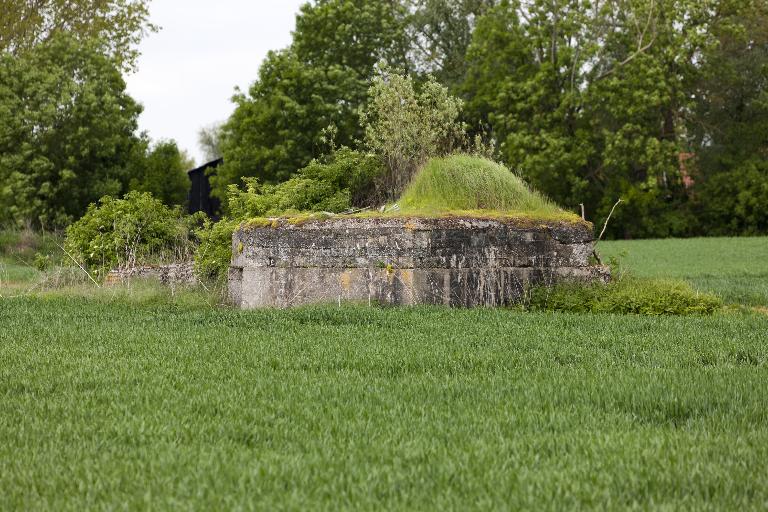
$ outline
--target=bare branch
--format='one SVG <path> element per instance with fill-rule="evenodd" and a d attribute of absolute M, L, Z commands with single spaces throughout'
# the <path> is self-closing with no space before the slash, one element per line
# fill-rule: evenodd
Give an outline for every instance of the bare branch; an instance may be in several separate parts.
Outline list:
<path fill-rule="evenodd" d="M 601 240 L 607 228 L 609 222 L 616 208 L 622 201 L 622 199 L 619 199 L 615 204 L 611 210 L 605 222 L 602 230 L 595 244 L 595 248 L 597 245 Z"/>
<path fill-rule="evenodd" d="M 618 69 L 632 62 L 635 58 L 644 53 L 654 45 L 657 35 L 653 21 L 655 13 L 655 0 L 651 0 L 648 16 L 645 25 L 639 35 L 637 43 L 637 49 L 625 59 L 606 71 L 597 76 L 596 80 L 600 80 L 607 77 L 612 74 Z M 645 39 L 648 31 L 652 29 L 652 35 L 649 41 L 645 44 Z M 633 16 L 632 19 L 638 31 L 640 30 L 636 17 Z"/>
<path fill-rule="evenodd" d="M 101 288 L 101 286 L 84 267 L 84 266 L 79 263 L 65 248 L 56 242 L 54 242 L 73 262 L 81 269 L 98 288 Z"/>

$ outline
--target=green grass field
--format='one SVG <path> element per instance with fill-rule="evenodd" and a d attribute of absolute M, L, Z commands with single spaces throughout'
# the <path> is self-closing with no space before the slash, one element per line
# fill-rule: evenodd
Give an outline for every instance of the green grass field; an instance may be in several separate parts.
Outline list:
<path fill-rule="evenodd" d="M 403 309 L 318 307 L 296 310 L 243 312 L 209 305 L 204 295 L 138 286 L 128 290 L 61 290 L 31 295 L 14 292 L 0 304 L 0 510 L 432 509 L 562 510 L 567 509 L 765 510 L 768 497 L 768 316 L 748 309 L 732 309 L 712 316 L 661 317 L 536 313 L 502 310 Z M 685 258 L 701 258 L 692 265 L 659 259 L 670 251 L 658 242 L 606 243 L 603 254 L 628 248 L 626 264 L 639 274 L 694 279 L 703 275 L 718 276 L 719 265 L 707 258 L 701 244 L 724 248 L 731 241 L 667 241 Z M 762 238 L 733 241 L 735 266 L 759 283 Z M 26 286 L 36 277 L 4 262 Z"/>
<path fill-rule="evenodd" d="M 626 270 L 639 277 L 666 277 L 684 279 L 700 290 L 715 292 L 728 302 L 756 306 L 768 306 L 768 237 L 752 238 L 708 238 L 601 242 L 597 248 L 606 260 L 611 257 L 619 259 Z"/>

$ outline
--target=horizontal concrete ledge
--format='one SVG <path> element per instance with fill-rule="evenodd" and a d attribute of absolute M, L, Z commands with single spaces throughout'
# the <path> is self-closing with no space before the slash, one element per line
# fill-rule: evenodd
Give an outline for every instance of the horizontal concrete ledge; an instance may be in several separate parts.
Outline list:
<path fill-rule="evenodd" d="M 479 217 L 439 216 L 435 217 L 417 216 L 373 216 L 367 217 L 339 216 L 323 219 L 299 219 L 285 218 L 261 219 L 243 223 L 239 231 L 244 232 L 265 229 L 285 231 L 318 231 L 322 234 L 330 231 L 363 229 L 367 231 L 374 230 L 382 232 L 452 230 L 482 230 L 500 228 L 510 232 L 529 233 L 532 237 L 538 234 L 567 243 L 593 241 L 593 224 L 577 219 L 573 221 L 539 219 L 524 217 Z"/>
<path fill-rule="evenodd" d="M 529 285 L 547 284 L 564 279 L 594 280 L 606 278 L 606 269 L 589 266 L 593 245 L 592 225 L 584 222 L 537 222 L 517 219 L 372 217 L 368 218 L 339 217 L 298 223 L 287 220 L 262 221 L 243 226 L 233 234 L 233 255 L 229 281 L 231 301 L 242 308 L 287 307 L 311 303 L 347 301 L 410 305 L 421 304 L 443 304 L 453 306 L 492 306 L 507 305 L 520 300 Z"/>

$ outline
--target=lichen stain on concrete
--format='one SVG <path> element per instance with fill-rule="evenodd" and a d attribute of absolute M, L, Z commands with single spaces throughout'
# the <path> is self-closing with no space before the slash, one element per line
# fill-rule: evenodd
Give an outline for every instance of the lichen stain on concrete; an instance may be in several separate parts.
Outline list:
<path fill-rule="evenodd" d="M 344 272 L 340 277 L 340 284 L 342 289 L 346 292 L 350 290 L 352 279 L 351 273 L 349 272 Z"/>

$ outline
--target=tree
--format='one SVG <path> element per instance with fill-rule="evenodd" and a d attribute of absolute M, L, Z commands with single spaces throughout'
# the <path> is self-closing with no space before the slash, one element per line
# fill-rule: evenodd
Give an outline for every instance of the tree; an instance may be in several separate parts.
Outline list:
<path fill-rule="evenodd" d="M 201 128 L 198 133 L 198 143 L 205 159 L 210 162 L 221 158 L 223 154 L 222 146 L 223 140 L 223 123 L 217 123 Z"/>
<path fill-rule="evenodd" d="M 404 11 L 398 2 L 381 2 L 377 0 L 320 0 L 312 4 L 305 4 L 298 16 L 293 45 L 285 50 L 270 53 L 260 69 L 258 79 L 246 94 L 238 92 L 234 97 L 235 111 L 223 128 L 222 153 L 225 161 L 212 179 L 213 191 L 224 200 L 228 184 L 238 184 L 242 177 L 257 177 L 263 183 L 272 184 L 287 180 L 296 172 L 325 151 L 324 135 L 330 126 L 335 135 L 334 144 L 350 146 L 364 135 L 358 121 L 360 111 L 367 99 L 367 90 L 378 59 L 383 57 L 397 64 L 405 62 Z"/>
<path fill-rule="evenodd" d="M 218 197 L 225 198 L 228 185 L 238 183 L 242 177 L 256 177 L 264 183 L 275 184 L 289 179 L 291 175 L 322 153 L 322 130 L 330 125 L 339 126 L 339 143 L 350 145 L 357 132 L 355 116 L 357 106 L 344 100 L 356 85 L 356 79 L 339 66 L 324 68 L 305 66 L 291 49 L 278 52 L 271 52 L 261 67 L 258 80 L 251 88 L 248 95 L 237 93 L 233 99 L 236 109 L 224 127 L 222 151 L 225 162 L 210 179 Z"/>
<path fill-rule="evenodd" d="M 366 81 L 370 78 L 374 66 L 382 60 L 393 66 L 405 66 L 407 62 L 408 41 L 404 30 L 408 14 L 401 1 L 350 0 L 319 0 L 303 5 L 296 21 L 296 29 L 293 34 L 293 48 L 302 62 L 312 66 L 325 67 L 337 65 L 355 73 L 357 78 Z"/>
<path fill-rule="evenodd" d="M 718 10 L 717 15 L 707 18 L 709 39 L 697 57 L 699 64 L 691 81 L 693 106 L 686 118 L 686 130 L 691 154 L 696 156 L 690 172 L 695 182 L 695 211 L 703 232 L 716 235 L 755 235 L 768 233 L 768 4 L 745 0 L 732 2 Z"/>
<path fill-rule="evenodd" d="M 557 0 L 551 3 L 531 2 L 524 6 L 518 2 L 503 2 L 480 19 L 468 54 L 469 68 L 462 89 L 468 98 L 467 109 L 471 126 L 480 128 L 498 140 L 502 157 L 513 168 L 518 170 L 540 190 L 544 191 L 559 203 L 573 207 L 584 200 L 585 183 L 584 172 L 594 148 L 588 138 L 591 134 L 583 130 L 579 119 L 582 84 L 584 80 L 577 63 L 574 42 L 579 40 L 579 20 L 583 13 L 575 2 Z"/>
<path fill-rule="evenodd" d="M 18 57 L 8 54 L 0 56 L 0 111 L 4 114 L 0 129 L 0 222 L 20 222 L 29 220 L 47 225 L 62 226 L 83 214 L 89 204 L 108 194 L 117 195 L 123 192 L 129 179 L 129 170 L 138 140 L 134 135 L 141 107 L 125 92 L 125 84 L 116 60 L 102 54 L 96 44 L 79 42 L 69 36 L 58 36 Z"/>
<path fill-rule="evenodd" d="M 167 205 L 182 205 L 186 203 L 190 185 L 187 171 L 195 167 L 189 156 L 180 151 L 175 141 L 161 141 L 149 146 L 146 141 L 142 144 L 143 150 L 135 165 L 135 170 L 132 175 L 129 184 L 129 189 L 133 191 L 148 192 Z"/>
<path fill-rule="evenodd" d="M 468 72 L 461 89 L 467 100 L 467 115 L 471 126 L 477 126 L 498 140 L 503 160 L 521 171 L 535 186 L 569 208 L 584 202 L 589 218 L 604 219 L 618 197 L 625 199 L 609 226 L 609 236 L 635 237 L 756 232 L 765 222 L 759 213 L 767 135 L 766 106 L 768 27 L 765 3 L 751 0 L 715 1 L 675 0 L 609 0 L 591 3 L 565 0 L 547 2 L 505 0 L 479 19 L 468 54 Z M 684 155 L 695 156 L 683 166 Z"/>
<path fill-rule="evenodd" d="M 0 19 L 0 51 L 17 56 L 63 33 L 81 42 L 93 40 L 101 41 L 101 50 L 112 57 L 122 69 L 132 69 L 135 65 L 138 54 L 137 46 L 147 32 L 157 30 L 149 21 L 149 0 L 4 0 L 2 4 L 3 15 Z"/>
<path fill-rule="evenodd" d="M 590 218 L 603 219 L 619 196 L 625 200 L 610 226 L 612 236 L 662 236 L 691 234 L 695 225 L 680 169 L 680 156 L 686 149 L 684 120 L 691 107 L 690 79 L 707 44 L 711 9 L 692 1 L 644 0 L 640 2 L 613 0 L 600 3 L 557 0 L 550 2 L 503 2 L 479 21 L 469 53 L 469 69 L 464 89 L 468 96 L 469 117 L 499 140 L 502 157 L 538 187 L 563 205 L 576 209 L 583 202 Z"/>
<path fill-rule="evenodd" d="M 406 0 L 410 14 L 408 28 L 410 56 L 417 71 L 433 75 L 439 82 L 449 87 L 452 92 L 463 82 L 467 69 L 466 56 L 477 21 L 481 17 L 498 4 L 499 0 Z"/>

